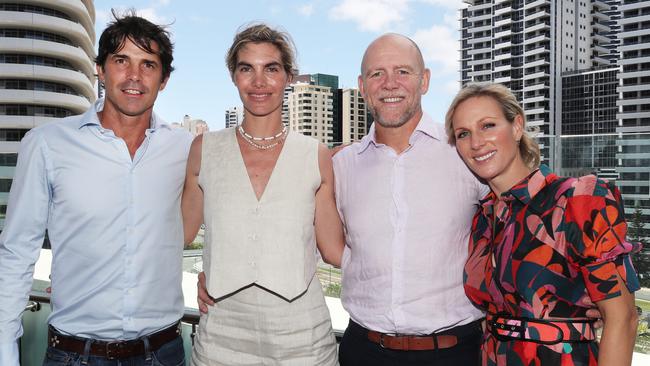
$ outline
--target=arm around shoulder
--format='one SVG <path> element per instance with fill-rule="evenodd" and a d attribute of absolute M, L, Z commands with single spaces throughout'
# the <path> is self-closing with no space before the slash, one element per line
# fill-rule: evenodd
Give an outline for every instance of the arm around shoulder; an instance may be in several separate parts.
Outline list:
<path fill-rule="evenodd" d="M 183 218 L 184 236 L 184 244 L 188 245 L 194 240 L 203 221 L 203 192 L 199 184 L 199 178 L 202 154 L 202 146 L 203 136 L 199 135 L 194 140 L 191 145 L 187 164 L 185 181 L 181 203 L 182 214 Z"/>
<path fill-rule="evenodd" d="M 315 228 L 317 245 L 322 257 L 325 262 L 340 268 L 344 245 L 344 241 L 343 226 L 335 203 L 334 180 L 334 175 L 331 155 L 329 150 L 325 146 L 321 144 L 318 151 L 318 159 L 321 178 L 321 184 L 316 194 Z"/>

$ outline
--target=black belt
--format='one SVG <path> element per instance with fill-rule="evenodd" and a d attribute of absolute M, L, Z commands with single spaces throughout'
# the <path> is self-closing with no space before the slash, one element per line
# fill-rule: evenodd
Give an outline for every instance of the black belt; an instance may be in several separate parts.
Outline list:
<path fill-rule="evenodd" d="M 61 333 L 50 325 L 48 329 L 48 345 L 52 347 L 63 351 L 76 353 L 82 355 L 88 353 L 89 355 L 103 357 L 110 360 L 115 359 L 121 359 L 144 355 L 146 351 L 150 352 L 154 352 L 164 345 L 181 335 L 180 323 L 178 322 L 174 325 L 154 333 L 132 340 L 103 341 L 67 335 Z M 90 341 L 90 347 L 86 351 L 86 344 Z M 148 343 L 148 347 L 145 347 L 145 338 Z"/>

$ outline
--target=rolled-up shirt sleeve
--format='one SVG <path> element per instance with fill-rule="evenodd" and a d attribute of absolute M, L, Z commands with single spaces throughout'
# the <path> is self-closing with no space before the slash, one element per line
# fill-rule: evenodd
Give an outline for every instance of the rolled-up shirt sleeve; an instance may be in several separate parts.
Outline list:
<path fill-rule="evenodd" d="M 0 364 L 5 365 L 13 365 L 12 360 L 18 360 L 16 341 L 22 335 L 21 314 L 27 302 L 33 279 L 34 267 L 39 255 L 47 225 L 49 206 L 51 197 L 47 174 L 47 150 L 42 135 L 31 130 L 22 140 L 8 202 L 5 224 L 0 237 Z"/>
<path fill-rule="evenodd" d="M 621 278 L 630 292 L 634 292 L 640 288 L 638 278 L 632 264 L 631 255 L 640 249 L 640 244 L 630 242 L 626 240 L 627 226 L 624 216 L 624 209 L 620 193 L 614 185 L 592 177 L 576 184 L 576 194 L 568 199 L 565 219 L 570 228 L 569 243 L 569 260 L 579 268 L 590 297 L 594 302 L 620 296 L 621 289 L 616 276 Z"/>

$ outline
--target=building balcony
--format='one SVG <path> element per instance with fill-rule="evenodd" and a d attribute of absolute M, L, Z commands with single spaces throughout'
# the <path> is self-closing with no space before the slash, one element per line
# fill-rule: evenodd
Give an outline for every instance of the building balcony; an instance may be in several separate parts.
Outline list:
<path fill-rule="evenodd" d="M 486 54 L 491 54 L 492 50 L 492 48 L 488 47 L 482 47 L 478 48 L 474 48 L 467 51 L 468 56 L 469 55 Z"/>
<path fill-rule="evenodd" d="M 494 80 L 495 83 L 506 83 L 511 81 L 512 80 L 511 76 L 504 76 L 500 77 L 495 77 Z"/>
<path fill-rule="evenodd" d="M 492 29 L 492 25 L 490 24 L 486 25 L 478 26 L 472 28 L 472 31 L 475 32 L 491 31 Z"/>
<path fill-rule="evenodd" d="M 594 20 L 603 21 L 607 21 L 611 18 L 609 16 L 599 11 L 593 11 L 591 15 Z"/>
<path fill-rule="evenodd" d="M 646 77 L 650 74 L 650 70 L 637 70 L 639 71 L 625 72 L 621 72 L 617 73 L 617 78 L 620 79 L 626 79 L 636 77 Z M 642 85 L 644 84 L 639 84 Z"/>
<path fill-rule="evenodd" d="M 549 52 L 546 47 L 546 46 L 541 45 L 543 46 L 539 46 L 530 50 L 524 51 L 524 57 L 528 57 Z"/>
<path fill-rule="evenodd" d="M 610 5 L 601 0 L 592 0 L 592 4 L 594 8 L 601 10 L 601 11 L 608 10 L 611 8 Z"/>
<path fill-rule="evenodd" d="M 483 69 L 485 70 L 469 71 L 468 73 L 468 77 L 471 78 L 488 75 L 492 74 L 492 70 L 488 69 Z"/>
<path fill-rule="evenodd" d="M 52 16 L 24 12 L 4 11 L 0 11 L 0 28 L 18 28 L 48 32 L 63 36 L 69 39 L 75 44 L 80 46 L 91 59 L 95 57 L 93 41 L 86 30 L 79 23 L 69 20 Z"/>
<path fill-rule="evenodd" d="M 548 41 L 550 40 L 550 36 L 549 35 L 541 34 L 530 38 L 526 38 L 524 41 L 524 44 L 531 44 Z"/>
<path fill-rule="evenodd" d="M 619 20 L 619 24 L 622 26 L 629 24 L 640 23 L 650 21 L 650 14 L 644 14 L 646 15 L 642 15 L 630 17 L 623 17 Z"/>
<path fill-rule="evenodd" d="M 550 26 L 544 22 L 542 22 L 534 25 L 525 29 L 524 32 L 526 34 L 533 32 L 545 30 L 550 30 Z"/>
<path fill-rule="evenodd" d="M 549 100 L 550 99 L 546 96 L 544 95 L 541 95 L 532 97 L 526 98 L 524 98 L 523 101 L 524 104 L 529 103 L 548 102 Z"/>
<path fill-rule="evenodd" d="M 481 37 L 468 39 L 468 44 L 473 44 L 480 43 L 489 42 L 493 39 L 492 38 L 491 36 L 484 36 L 486 37 Z"/>
<path fill-rule="evenodd" d="M 494 44 L 493 50 L 498 50 L 506 48 L 510 48 L 512 45 L 513 44 L 509 41 L 505 41 L 507 42 L 501 42 Z"/>
<path fill-rule="evenodd" d="M 622 31 L 617 34 L 617 38 L 620 40 L 624 40 L 627 38 L 632 37 L 636 37 L 650 35 L 650 26 L 634 30 Z"/>
<path fill-rule="evenodd" d="M 545 11 L 538 11 L 531 14 L 527 15 L 524 16 L 524 21 L 531 21 L 550 17 L 550 13 L 544 10 Z"/>
<path fill-rule="evenodd" d="M 512 19 L 508 18 L 504 18 L 506 19 L 501 19 L 494 22 L 494 27 L 497 28 L 502 26 L 507 25 L 512 23 Z"/>
<path fill-rule="evenodd" d="M 0 53 L 13 53 L 39 55 L 58 58 L 66 61 L 85 74 L 90 79 L 94 79 L 95 68 L 94 64 L 82 48 L 59 43 L 41 40 L 15 38 L 3 37 L 0 43 Z"/>
<path fill-rule="evenodd" d="M 609 38 L 605 36 L 601 33 L 594 33 L 592 37 L 592 40 L 603 44 L 607 44 L 611 42 L 610 38 Z"/>
<path fill-rule="evenodd" d="M 526 83 L 526 84 L 523 89 L 524 92 L 529 92 L 541 90 L 548 88 L 546 81 L 535 82 L 534 80 L 529 83 Z"/>
<path fill-rule="evenodd" d="M 545 59 L 539 59 L 534 61 L 528 62 L 525 63 L 526 67 L 533 67 L 550 65 L 550 63 Z"/>
<path fill-rule="evenodd" d="M 504 53 L 496 55 L 493 56 L 493 61 L 499 61 L 508 59 L 512 58 L 512 56 L 510 52 L 505 52 L 507 53 Z"/>
<path fill-rule="evenodd" d="M 612 30 L 608 26 L 597 21 L 593 21 L 591 25 L 594 30 L 597 31 L 604 32 L 608 32 Z"/>
<path fill-rule="evenodd" d="M 468 65 L 471 66 L 488 64 L 488 66 L 491 62 L 492 61 L 488 58 L 485 59 L 473 60 L 468 61 Z"/>
<path fill-rule="evenodd" d="M 642 63 L 646 63 L 650 62 L 650 56 L 642 56 L 644 57 L 625 58 L 618 60 L 618 64 L 623 66 L 626 65 L 637 64 Z"/>
<path fill-rule="evenodd" d="M 0 70 L 0 79 L 14 78 L 19 79 L 31 79 L 58 83 L 70 86 L 80 93 L 90 101 L 94 101 L 96 97 L 94 87 L 94 75 L 91 80 L 83 73 L 76 71 L 60 68 L 48 66 L 17 64 L 4 64 Z"/>
<path fill-rule="evenodd" d="M 512 68 L 512 66 L 508 64 L 509 65 L 505 65 L 495 66 L 493 69 L 493 71 L 496 73 L 511 70 Z"/>
<path fill-rule="evenodd" d="M 509 36 L 513 33 L 512 32 L 509 28 L 508 30 L 505 30 L 497 32 L 494 33 L 494 39 L 497 39 Z"/>
<path fill-rule="evenodd" d="M 511 13 L 512 11 L 512 7 L 510 6 L 506 6 L 501 8 L 493 10 L 495 16 L 499 16 Z"/>
<path fill-rule="evenodd" d="M 477 16 L 471 16 L 467 19 L 470 20 L 472 22 L 476 22 L 480 21 L 489 20 L 492 18 L 492 14 L 488 13 L 486 14 L 479 15 Z"/>
<path fill-rule="evenodd" d="M 619 86 L 617 87 L 617 91 L 618 93 L 622 93 L 632 91 L 637 91 L 650 90 L 650 84 L 635 84 L 637 85 Z"/>
<path fill-rule="evenodd" d="M 478 10 L 482 10 L 491 8 L 492 4 L 489 3 L 489 2 L 482 4 L 476 5 L 472 4 L 475 2 L 473 1 L 465 1 L 466 3 L 471 4 L 471 10 L 475 10 L 474 11 Z"/>
<path fill-rule="evenodd" d="M 544 5 L 548 3 L 548 0 L 527 0 L 524 5 L 525 10 L 526 9 L 533 8 Z"/>
<path fill-rule="evenodd" d="M 86 111 L 90 106 L 90 101 L 84 97 L 74 95 L 43 91 L 3 89 L 0 92 L 0 100 L 7 104 L 23 104 L 32 105 L 55 106 L 68 109 L 72 111 L 76 114 L 80 114 Z"/>

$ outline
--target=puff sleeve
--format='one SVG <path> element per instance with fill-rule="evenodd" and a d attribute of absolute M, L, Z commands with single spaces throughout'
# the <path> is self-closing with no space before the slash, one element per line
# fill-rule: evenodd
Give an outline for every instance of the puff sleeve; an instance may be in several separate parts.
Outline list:
<path fill-rule="evenodd" d="M 595 302 L 620 296 L 620 286 L 616 278 L 617 273 L 632 293 L 640 288 L 636 272 L 632 266 L 631 254 L 640 250 L 640 244 L 626 241 L 627 226 L 624 216 L 623 202 L 619 190 L 612 184 L 592 176 L 587 176 L 575 180 L 572 193 L 568 198 L 565 214 L 565 222 L 568 226 L 567 236 L 568 254 L 569 261 L 582 275 L 586 288 L 591 300 Z"/>

